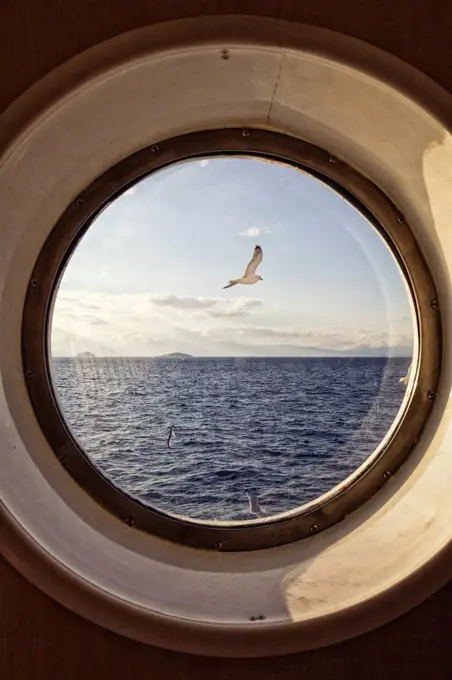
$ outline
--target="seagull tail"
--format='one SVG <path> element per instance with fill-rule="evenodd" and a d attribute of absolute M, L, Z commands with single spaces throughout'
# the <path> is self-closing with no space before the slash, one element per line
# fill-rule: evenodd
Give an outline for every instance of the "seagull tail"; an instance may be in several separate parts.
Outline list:
<path fill-rule="evenodd" d="M 226 289 L 231 287 L 235 285 L 237 285 L 238 281 L 236 280 L 232 280 L 230 281 L 229 281 L 228 285 L 224 286 L 223 289 Z"/>

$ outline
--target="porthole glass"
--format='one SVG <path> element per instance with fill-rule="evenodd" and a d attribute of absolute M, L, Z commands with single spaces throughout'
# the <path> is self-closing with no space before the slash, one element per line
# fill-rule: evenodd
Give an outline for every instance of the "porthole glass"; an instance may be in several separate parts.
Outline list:
<path fill-rule="evenodd" d="M 305 165 L 259 152 L 215 150 L 168 161 L 122 184 L 105 200 L 91 207 L 89 194 L 71 207 L 73 237 L 48 288 L 45 346 L 48 384 L 60 422 L 79 460 L 63 455 L 63 464 L 108 506 L 110 494 L 119 493 L 122 518 L 135 525 L 137 508 L 162 523 L 171 519 L 185 536 L 184 527 L 239 529 L 265 527 L 270 529 L 319 511 L 366 476 L 396 440 L 413 396 L 419 367 L 419 315 L 413 285 L 400 252 L 374 213 L 336 182 Z M 381 469 L 375 488 L 391 473 Z M 401 441 L 405 456 L 410 445 L 405 434 Z M 102 193 L 102 181 L 92 191 Z M 309 532 L 318 530 L 313 519 Z"/>

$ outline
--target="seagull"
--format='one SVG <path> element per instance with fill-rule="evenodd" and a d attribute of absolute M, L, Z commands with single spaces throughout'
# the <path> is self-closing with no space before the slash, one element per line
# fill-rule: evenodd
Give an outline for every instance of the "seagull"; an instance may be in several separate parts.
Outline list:
<path fill-rule="evenodd" d="M 244 274 L 241 278 L 235 279 L 229 281 L 228 285 L 224 286 L 223 289 L 229 288 L 238 284 L 251 285 L 263 280 L 261 276 L 255 274 L 257 268 L 261 262 L 263 257 L 263 253 L 262 248 L 258 245 L 256 245 L 253 254 L 252 258 L 247 266 Z"/>
<path fill-rule="evenodd" d="M 263 517 L 267 516 L 261 507 L 259 503 L 258 497 L 251 491 L 246 491 L 249 499 L 249 505 L 250 513 L 255 515 L 258 517 Z"/>
<path fill-rule="evenodd" d="M 173 435 L 174 425 L 171 425 L 167 427 L 168 434 L 167 441 L 167 446 L 170 450 L 172 448 L 171 445 L 171 440 L 173 436 L 176 437 Z"/>
<path fill-rule="evenodd" d="M 410 371 L 411 371 L 412 363 L 410 363 L 406 376 L 403 377 L 399 379 L 399 382 L 405 384 L 407 384 L 409 379 Z"/>

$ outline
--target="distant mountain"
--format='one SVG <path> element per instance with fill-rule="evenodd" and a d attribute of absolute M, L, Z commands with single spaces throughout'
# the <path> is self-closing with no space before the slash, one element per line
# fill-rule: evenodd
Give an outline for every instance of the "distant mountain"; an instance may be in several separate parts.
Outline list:
<path fill-rule="evenodd" d="M 270 345 L 252 346 L 236 342 L 230 342 L 225 352 L 224 356 L 228 356 L 227 351 L 228 349 L 232 350 L 229 356 L 248 356 L 267 358 L 282 358 L 286 357 L 293 358 L 319 358 L 338 357 L 363 358 L 404 357 L 411 356 L 411 352 L 410 347 L 401 346 L 393 347 L 360 347 L 344 350 L 327 349 L 313 346 L 283 345 Z"/>
<path fill-rule="evenodd" d="M 96 358 L 96 355 L 88 351 L 86 351 L 84 352 L 79 353 L 74 357 L 79 359 L 81 358 L 84 359 L 89 359 Z"/>
<path fill-rule="evenodd" d="M 178 352 L 174 352 L 172 353 L 161 355 L 159 355 L 154 358 L 159 359 L 172 359 L 181 360 L 190 359 L 194 357 L 192 355 Z"/>

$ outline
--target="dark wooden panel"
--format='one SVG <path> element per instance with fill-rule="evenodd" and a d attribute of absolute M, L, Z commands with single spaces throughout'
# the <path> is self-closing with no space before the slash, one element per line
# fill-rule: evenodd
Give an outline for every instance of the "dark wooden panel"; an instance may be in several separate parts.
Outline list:
<path fill-rule="evenodd" d="M 251 660 L 217 659 L 175 653 L 140 644 L 105 630 L 79 617 L 48 598 L 17 573 L 4 559 L 0 557 L 0 679 L 5 680 L 72 680 L 80 678 L 84 680 L 149 680 L 248 680 L 253 677 L 268 680 L 282 680 L 281 663 L 285 680 L 325 679 L 330 680 L 351 680 L 351 667 L 348 651 L 338 646 L 326 651 L 314 651 L 301 656 L 293 655 L 272 663 L 265 659 Z"/>
<path fill-rule="evenodd" d="M 218 659 L 180 654 L 140 644 L 105 630 L 79 617 L 48 598 L 16 572 L 4 559 L 0 559 L 0 678 L 6 680 L 120 680 L 244 680 L 251 678 L 265 680 L 449 680 L 452 676 L 452 657 L 450 653 L 450 641 L 452 634 L 452 583 L 418 608 L 383 628 L 356 639 L 328 648 L 290 656 L 256 660 Z"/>
<path fill-rule="evenodd" d="M 367 41 L 411 62 L 448 89 L 452 91 L 452 60 L 450 54 L 450 37 L 452 33 L 452 4 L 446 0 L 342 0 L 340 4 L 331 0 L 135 0 L 127 3 L 121 0 L 16 0 L 0 0 L 0 61 L 1 67 L 0 112 L 35 81 L 57 66 L 83 50 L 126 31 L 159 21 L 205 14 L 237 13 L 280 17 L 287 20 L 304 22 L 333 29 Z"/>
<path fill-rule="evenodd" d="M 452 92 L 452 61 L 450 43 L 452 32 L 452 3 L 445 0 L 343 0 L 339 3 L 328 0 L 282 0 L 281 18 L 315 25 L 338 31 L 363 40 L 389 52 L 420 69 L 448 90 Z"/>
<path fill-rule="evenodd" d="M 276 16 L 279 0 L 155 0 L 132 0 L 128 2 L 121 0 L 0 0 L 0 61 L 1 66 L 0 112 L 34 82 L 51 70 L 82 51 L 124 32 L 161 21 L 207 14 L 237 13 Z"/>

